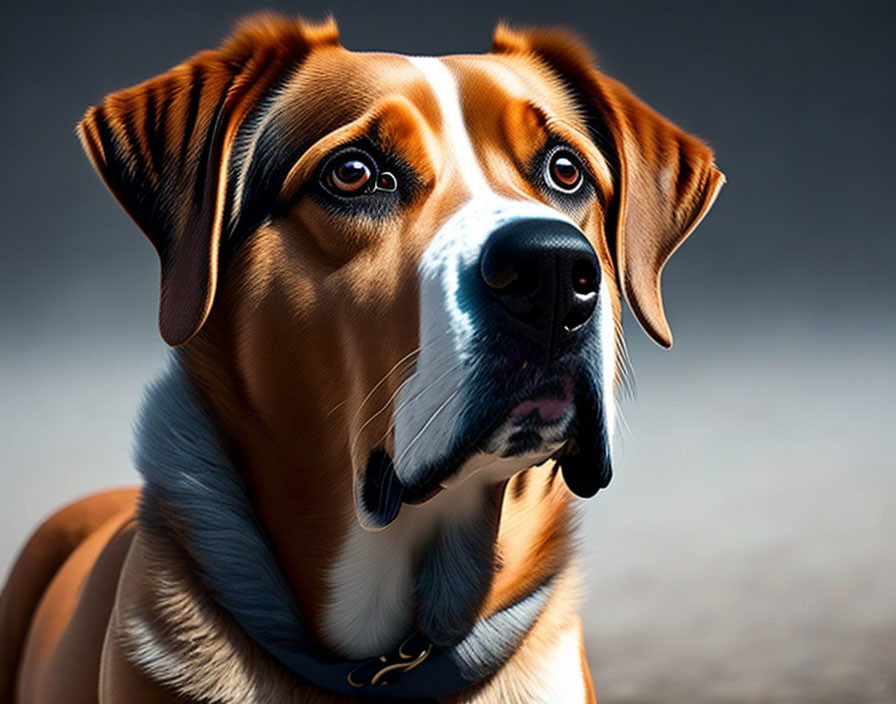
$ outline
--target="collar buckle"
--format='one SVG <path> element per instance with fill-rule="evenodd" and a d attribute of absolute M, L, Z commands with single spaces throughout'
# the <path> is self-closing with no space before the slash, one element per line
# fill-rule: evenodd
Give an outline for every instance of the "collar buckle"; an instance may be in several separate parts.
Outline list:
<path fill-rule="evenodd" d="M 399 645 L 398 649 L 392 653 L 382 655 L 365 663 L 354 669 L 347 675 L 347 681 L 352 687 L 359 688 L 376 685 L 385 686 L 397 682 L 401 674 L 414 669 L 423 663 L 431 654 L 433 647 L 432 643 L 419 634 L 413 634 Z"/>

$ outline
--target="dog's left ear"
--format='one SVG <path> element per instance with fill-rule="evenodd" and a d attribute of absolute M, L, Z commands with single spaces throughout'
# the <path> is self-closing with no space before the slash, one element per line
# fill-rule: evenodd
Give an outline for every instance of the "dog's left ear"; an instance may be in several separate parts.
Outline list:
<path fill-rule="evenodd" d="M 338 31 L 332 19 L 317 25 L 274 15 L 262 14 L 244 20 L 233 35 L 217 50 L 204 51 L 160 76 L 108 96 L 102 104 L 89 110 L 77 128 L 81 141 L 92 162 L 110 190 L 156 248 L 161 266 L 159 325 L 163 339 L 173 347 L 186 342 L 201 329 L 213 304 L 217 280 L 219 245 L 228 214 L 232 214 L 227 185 L 232 148 L 239 129 L 259 99 L 300 64 L 314 46 L 338 44 Z"/>
<path fill-rule="evenodd" d="M 712 205 L 725 179 L 714 163 L 713 151 L 700 140 L 687 134 L 638 99 L 623 85 L 599 72 L 587 47 L 576 37 L 559 30 L 530 30 L 516 31 L 502 25 L 497 28 L 493 43 L 495 52 L 524 54 L 534 58 L 547 68 L 567 87 L 582 109 L 595 142 L 611 163 L 617 192 L 607 218 L 608 245 L 614 253 L 620 286 L 633 312 L 647 333 L 661 346 L 671 347 L 672 336 L 663 308 L 660 279 L 665 262 L 694 229 Z"/>

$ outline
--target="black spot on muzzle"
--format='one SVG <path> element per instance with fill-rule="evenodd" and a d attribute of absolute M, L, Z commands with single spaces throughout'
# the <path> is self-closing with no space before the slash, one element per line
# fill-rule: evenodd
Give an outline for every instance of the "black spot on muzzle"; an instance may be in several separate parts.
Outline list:
<path fill-rule="evenodd" d="M 400 510 L 404 493 L 404 488 L 395 472 L 392 458 L 382 447 L 372 450 L 368 458 L 362 489 L 362 500 L 364 508 L 375 520 L 380 527 L 386 527 L 394 521 Z"/>

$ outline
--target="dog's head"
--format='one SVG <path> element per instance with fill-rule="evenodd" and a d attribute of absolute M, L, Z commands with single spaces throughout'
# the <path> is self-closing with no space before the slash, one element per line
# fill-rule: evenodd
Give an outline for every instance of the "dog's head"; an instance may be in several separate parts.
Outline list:
<path fill-rule="evenodd" d="M 601 74 L 579 42 L 562 32 L 497 30 L 491 54 L 426 58 L 351 53 L 339 46 L 337 28 L 265 16 L 248 21 L 218 50 L 204 52 L 160 77 L 112 95 L 85 116 L 79 134 L 98 172 L 157 249 L 161 263 L 160 329 L 169 345 L 226 351 L 225 375 L 237 402 L 249 410 L 274 447 L 301 446 L 307 468 L 331 485 L 353 490 L 362 524 L 372 529 L 390 524 L 403 503 L 419 503 L 488 464 L 498 479 L 553 456 L 559 459 L 568 487 L 587 497 L 609 482 L 614 385 L 618 376 L 620 300 L 623 296 L 648 334 L 665 347 L 672 343 L 659 289 L 663 264 L 707 212 L 724 180 L 708 147 L 661 117 L 620 84 Z"/>

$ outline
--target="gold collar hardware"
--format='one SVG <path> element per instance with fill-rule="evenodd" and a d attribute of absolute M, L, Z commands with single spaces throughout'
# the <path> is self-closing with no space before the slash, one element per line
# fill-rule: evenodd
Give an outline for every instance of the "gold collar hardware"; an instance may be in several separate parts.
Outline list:
<path fill-rule="evenodd" d="M 392 673 L 399 675 L 414 669 L 420 665 L 428 658 L 432 651 L 432 643 L 428 642 L 420 648 L 413 648 L 411 653 L 406 652 L 413 639 L 419 639 L 418 635 L 413 635 L 401 643 L 395 653 L 381 656 L 352 670 L 347 676 L 347 681 L 352 687 L 361 688 L 370 685 L 376 685 L 385 686 L 398 680 L 398 677 L 389 677 Z M 361 674 L 360 671 L 364 670 L 368 672 L 376 665 L 380 666 L 370 675 Z M 413 654 L 413 650 L 418 650 L 417 654 Z"/>

